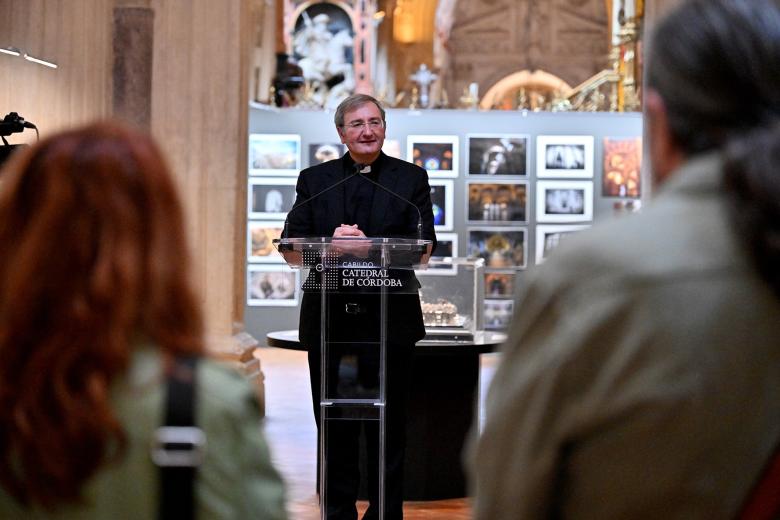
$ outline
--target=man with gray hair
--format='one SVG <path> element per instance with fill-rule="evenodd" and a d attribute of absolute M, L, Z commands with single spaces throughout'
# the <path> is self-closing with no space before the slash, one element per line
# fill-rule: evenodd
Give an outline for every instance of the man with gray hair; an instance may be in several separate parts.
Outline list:
<path fill-rule="evenodd" d="M 298 178 L 296 203 L 288 216 L 288 237 L 376 237 L 419 238 L 418 223 L 422 222 L 421 238 L 436 243 L 428 177 L 424 169 L 382 153 L 386 127 L 385 111 L 377 100 L 368 95 L 356 94 L 345 99 L 337 108 L 334 119 L 337 133 L 348 151 L 344 156 L 303 170 Z M 414 344 L 426 336 L 414 270 L 408 269 L 395 273 L 411 291 L 390 295 L 387 305 L 386 379 L 385 502 L 384 518 L 397 520 L 403 517 L 403 464 L 405 441 L 406 406 Z M 365 344 L 375 342 L 379 331 L 379 294 L 338 293 L 330 295 L 328 324 L 329 346 L 329 374 L 338 373 L 340 378 L 334 392 L 344 398 L 345 373 L 356 373 L 355 386 L 363 392 L 377 389 L 379 361 L 376 349 L 365 349 Z M 327 519 L 357 519 L 356 503 L 360 479 L 358 457 L 359 436 L 364 426 L 367 450 L 369 507 L 363 519 L 379 518 L 377 470 L 371 467 L 379 457 L 377 420 L 336 420 L 328 422 L 324 463 L 327 468 L 324 500 Z M 324 432 L 320 415 L 321 313 L 320 290 L 308 290 L 305 283 L 299 325 L 299 338 L 308 351 L 314 413 L 320 435 Z"/>
<path fill-rule="evenodd" d="M 658 192 L 641 213 L 604 223 L 563 242 L 524 282 L 524 294 L 488 394 L 485 419 L 479 440 L 470 451 L 475 520 L 560 519 L 694 519 L 778 518 L 778 480 L 764 480 L 765 468 L 777 468 L 780 460 L 780 174 L 780 3 L 776 0 L 685 0 L 655 24 L 646 55 L 644 103 L 648 157 Z"/>

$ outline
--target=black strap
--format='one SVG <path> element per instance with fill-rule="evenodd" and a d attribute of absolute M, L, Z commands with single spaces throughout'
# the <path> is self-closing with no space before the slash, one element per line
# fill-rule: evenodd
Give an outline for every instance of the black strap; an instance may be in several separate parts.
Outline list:
<path fill-rule="evenodd" d="M 191 520 L 195 518 L 194 507 L 195 501 L 194 490 L 197 465 L 162 465 L 158 464 L 160 468 L 160 499 L 159 520 L 179 519 L 184 520 Z M 164 427 L 190 427 L 195 426 L 195 381 L 197 357 L 188 357 L 176 359 L 172 372 L 167 381 L 167 399 L 165 408 Z M 168 443 L 159 447 L 173 449 L 192 449 L 192 446 L 175 445 Z"/>

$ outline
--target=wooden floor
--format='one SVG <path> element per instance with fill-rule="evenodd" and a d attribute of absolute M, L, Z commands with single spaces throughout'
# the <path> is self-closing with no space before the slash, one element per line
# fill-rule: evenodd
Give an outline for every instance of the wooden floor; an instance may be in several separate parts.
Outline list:
<path fill-rule="evenodd" d="M 305 353 L 269 347 L 257 350 L 265 377 L 266 407 L 265 431 L 271 447 L 274 462 L 287 483 L 288 505 L 291 520 L 316 520 L 320 518 L 315 491 L 316 449 L 316 430 L 311 407 L 310 387 Z M 405 520 L 463 520 L 471 518 L 469 499 L 464 498 L 448 500 L 404 503 Z M 482 396 L 492 374 L 496 361 L 495 355 L 483 355 L 480 376 Z M 358 503 L 361 512 L 366 507 L 366 503 Z"/>

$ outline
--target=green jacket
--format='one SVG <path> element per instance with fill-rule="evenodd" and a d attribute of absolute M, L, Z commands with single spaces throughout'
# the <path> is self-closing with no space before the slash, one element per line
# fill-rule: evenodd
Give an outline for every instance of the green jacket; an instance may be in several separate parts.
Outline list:
<path fill-rule="evenodd" d="M 729 201 L 724 195 L 718 156 L 695 157 L 663 185 L 658 197 L 638 215 L 621 217 L 564 241 L 532 275 L 489 391 L 484 429 L 478 445 L 470 450 L 477 520 L 503 520 L 547 518 L 609 519 L 732 519 L 780 438 L 780 302 L 757 273 L 730 221 Z"/>
<path fill-rule="evenodd" d="M 269 452 L 261 427 L 261 415 L 254 391 L 248 382 L 235 372 L 212 361 L 203 360 L 198 365 L 196 399 L 196 421 L 206 434 L 207 442 L 205 459 L 198 471 L 196 486 L 197 519 L 247 519 L 274 520 L 286 518 L 283 483 L 271 463 Z M 0 518 L 81 520 L 132 519 L 154 520 L 157 516 L 159 497 L 158 469 L 150 459 L 151 435 L 160 425 L 165 385 L 159 353 L 150 348 L 141 348 L 134 354 L 127 376 L 118 382 L 112 390 L 115 409 L 125 429 L 129 441 L 126 456 L 117 464 L 103 468 L 86 484 L 84 505 L 63 507 L 55 514 L 22 508 L 0 489 Z"/>

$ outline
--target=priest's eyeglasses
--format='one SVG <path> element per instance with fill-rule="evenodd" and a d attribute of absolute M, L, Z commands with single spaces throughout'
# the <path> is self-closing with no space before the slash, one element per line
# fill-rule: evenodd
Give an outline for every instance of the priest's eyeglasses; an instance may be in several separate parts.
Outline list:
<path fill-rule="evenodd" d="M 380 119 L 371 119 L 366 122 L 358 120 L 359 121 L 353 121 L 344 125 L 344 129 L 345 128 L 352 131 L 358 131 L 362 129 L 366 125 L 373 131 L 378 130 L 384 127 L 384 122 Z"/>

